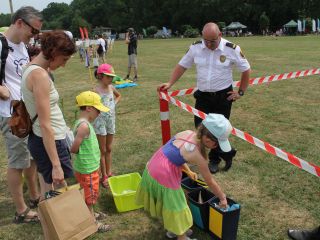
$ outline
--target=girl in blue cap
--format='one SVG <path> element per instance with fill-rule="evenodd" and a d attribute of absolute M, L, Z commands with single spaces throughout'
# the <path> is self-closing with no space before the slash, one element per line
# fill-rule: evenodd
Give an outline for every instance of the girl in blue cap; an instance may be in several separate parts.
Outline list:
<path fill-rule="evenodd" d="M 197 165 L 202 176 L 212 191 L 220 200 L 220 207 L 225 208 L 227 204 L 226 196 L 212 176 L 208 168 L 206 149 L 214 149 L 219 145 L 222 150 L 228 152 L 231 148 L 228 137 L 232 129 L 230 121 L 220 114 L 209 114 L 199 127 L 197 132 L 189 130 L 184 131 L 177 134 L 157 151 L 148 162 L 142 177 L 142 180 L 137 191 L 137 203 L 144 206 L 145 210 L 149 211 L 152 217 L 157 217 L 163 220 L 164 228 L 168 231 L 166 236 L 170 238 L 175 237 L 179 240 L 183 240 L 188 239 L 192 232 L 189 228 L 192 226 L 192 216 L 183 191 L 181 185 L 182 170 L 186 170 L 192 178 L 196 177 L 194 173 L 190 171 L 186 163 Z"/>

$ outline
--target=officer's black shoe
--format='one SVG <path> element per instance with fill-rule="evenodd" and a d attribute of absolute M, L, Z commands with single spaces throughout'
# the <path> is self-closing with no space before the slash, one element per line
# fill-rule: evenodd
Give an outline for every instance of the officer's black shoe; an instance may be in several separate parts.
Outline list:
<path fill-rule="evenodd" d="M 220 153 L 220 157 L 225 161 L 225 165 L 223 169 L 224 171 L 228 171 L 231 168 L 232 164 L 232 160 L 236 154 L 237 150 L 235 149 L 233 149 L 229 152 L 222 152 Z"/>
<path fill-rule="evenodd" d="M 293 230 L 289 229 L 288 231 L 288 235 L 291 239 L 296 240 L 320 240 L 320 227 L 319 227 L 315 229 L 310 231 L 306 230 Z"/>
<path fill-rule="evenodd" d="M 218 168 L 219 164 L 219 163 L 213 161 L 209 161 L 209 162 L 208 166 L 211 173 L 214 174 L 218 172 L 219 170 L 219 166 Z"/>

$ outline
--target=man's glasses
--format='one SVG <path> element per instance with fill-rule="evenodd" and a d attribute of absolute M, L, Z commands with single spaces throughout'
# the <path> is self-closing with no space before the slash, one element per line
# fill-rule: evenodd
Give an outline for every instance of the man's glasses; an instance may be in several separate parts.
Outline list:
<path fill-rule="evenodd" d="M 34 35 L 36 35 L 40 33 L 40 30 L 39 30 L 35 28 L 26 21 L 27 20 L 21 19 L 25 24 L 31 28 L 31 33 Z"/>
<path fill-rule="evenodd" d="M 210 44 L 216 44 L 219 40 L 219 36 L 217 39 L 211 40 L 203 39 L 205 43 Z"/>

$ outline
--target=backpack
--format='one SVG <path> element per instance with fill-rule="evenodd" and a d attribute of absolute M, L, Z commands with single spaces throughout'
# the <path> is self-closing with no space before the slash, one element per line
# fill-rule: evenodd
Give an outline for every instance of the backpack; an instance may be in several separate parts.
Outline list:
<path fill-rule="evenodd" d="M 102 54 L 103 52 L 103 48 L 101 44 L 100 43 L 97 49 L 97 53 L 99 54 Z"/>
<path fill-rule="evenodd" d="M 31 120 L 24 103 L 23 100 L 12 100 L 10 104 L 11 106 L 11 113 L 12 115 L 9 120 L 9 125 L 11 129 L 12 134 L 20 138 L 24 138 L 30 134 L 32 130 L 32 126 L 36 119 L 37 119 L 38 115 L 36 113 L 36 116 Z M 5 81 L 5 70 L 6 60 L 8 56 L 9 52 L 9 50 L 13 51 L 13 50 L 10 46 L 9 48 L 8 42 L 6 38 L 3 34 L 0 33 L 0 51 L 1 55 L 0 72 L 0 85 L 2 85 Z"/>
<path fill-rule="evenodd" d="M 102 54 L 103 52 L 103 47 L 100 43 L 97 49 L 97 53 L 99 54 Z M 106 42 L 103 38 L 102 40 L 104 41 L 106 47 Z"/>
<path fill-rule="evenodd" d="M 28 136 L 32 131 L 32 127 L 33 123 L 37 120 L 38 115 L 36 114 L 31 121 L 30 116 L 27 110 L 25 104 L 22 100 L 12 100 L 11 103 L 11 116 L 9 120 L 8 124 L 11 129 L 12 134 L 20 138 L 24 138 Z"/>
<path fill-rule="evenodd" d="M 6 60 L 8 56 L 10 47 L 9 46 L 6 37 L 2 34 L 0 32 L 0 49 L 1 57 L 0 62 L 1 60 L 0 67 L 0 85 L 2 85 L 5 80 L 5 68 Z"/>

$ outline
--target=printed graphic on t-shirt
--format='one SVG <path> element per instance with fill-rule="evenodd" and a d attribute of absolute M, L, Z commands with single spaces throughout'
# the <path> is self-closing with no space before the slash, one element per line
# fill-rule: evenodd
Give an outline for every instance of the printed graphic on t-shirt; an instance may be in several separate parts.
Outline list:
<path fill-rule="evenodd" d="M 22 67 L 26 65 L 29 61 L 29 59 L 27 56 L 26 58 L 22 58 L 18 60 L 14 60 L 15 70 L 16 74 L 20 77 L 22 77 Z"/>

